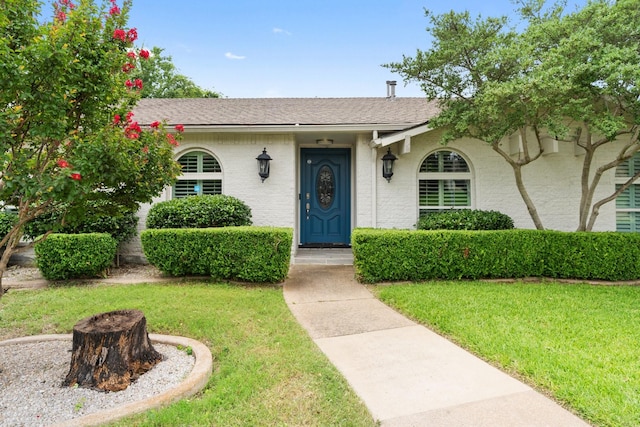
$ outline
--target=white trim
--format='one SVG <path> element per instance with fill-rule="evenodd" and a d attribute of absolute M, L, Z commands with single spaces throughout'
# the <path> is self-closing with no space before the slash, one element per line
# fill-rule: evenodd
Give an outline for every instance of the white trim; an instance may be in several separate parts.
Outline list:
<path fill-rule="evenodd" d="M 372 146 L 370 155 L 371 155 L 371 208 L 371 227 L 376 228 L 378 227 L 377 220 L 377 199 L 378 187 L 377 172 L 378 150 Z"/>
<path fill-rule="evenodd" d="M 168 195 L 170 199 L 175 199 L 175 188 L 178 181 L 194 180 L 199 181 L 220 181 L 221 184 L 220 189 L 223 195 L 225 182 L 224 177 L 224 170 L 221 162 L 214 152 L 208 148 L 204 148 L 195 146 L 197 147 L 182 147 L 175 152 L 174 151 L 175 160 L 177 161 L 184 156 L 195 153 L 199 153 L 209 155 L 215 159 L 220 168 L 221 172 L 183 172 L 178 176 L 176 178 L 176 183 L 169 187 L 170 194 Z"/>
<path fill-rule="evenodd" d="M 426 123 L 406 130 L 382 137 L 376 138 L 372 140 L 372 147 L 385 147 L 400 141 L 404 141 L 404 146 L 410 148 L 410 143 L 411 137 L 429 132 L 435 129 L 430 127 L 428 123 Z"/>
<path fill-rule="evenodd" d="M 465 154 L 457 149 L 453 149 L 448 147 L 440 147 L 427 153 L 418 164 L 417 177 L 417 220 L 419 219 L 421 210 L 466 209 L 475 209 L 476 203 L 476 175 L 473 164 Z M 466 206 L 422 206 L 420 203 L 420 180 L 434 180 L 441 181 L 454 180 L 469 181 L 469 189 L 470 205 Z M 469 170 L 468 172 L 420 172 L 421 167 L 430 155 L 443 151 L 452 152 L 460 156 L 465 162 Z"/>
<path fill-rule="evenodd" d="M 298 124 L 278 125 L 185 125 L 185 131 L 192 133 L 215 132 L 240 133 L 278 133 L 301 132 L 370 132 L 374 131 L 391 132 L 406 128 L 407 123 L 399 123 L 395 124 L 347 124 L 325 125 L 302 125 Z"/>

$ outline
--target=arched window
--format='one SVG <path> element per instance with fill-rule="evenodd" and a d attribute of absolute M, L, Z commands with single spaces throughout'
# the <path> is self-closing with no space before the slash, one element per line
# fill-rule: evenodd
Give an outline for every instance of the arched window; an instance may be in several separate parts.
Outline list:
<path fill-rule="evenodd" d="M 173 198 L 180 198 L 192 195 L 217 194 L 222 194 L 222 172 L 220 164 L 214 157 L 207 153 L 200 151 L 193 151 L 181 156 L 178 161 L 182 166 L 182 172 L 173 188 Z"/>
<path fill-rule="evenodd" d="M 452 151 L 441 150 L 428 155 L 421 165 L 418 176 L 419 200 L 419 211 L 420 215 L 451 209 L 471 208 L 471 172 L 467 163 L 461 155 Z"/>
<path fill-rule="evenodd" d="M 616 229 L 620 232 L 640 232 L 640 182 L 636 182 L 620 194 L 616 199 Z M 640 170 L 640 153 L 636 153 L 631 159 L 620 164 L 616 169 L 616 191 L 631 177 Z"/>

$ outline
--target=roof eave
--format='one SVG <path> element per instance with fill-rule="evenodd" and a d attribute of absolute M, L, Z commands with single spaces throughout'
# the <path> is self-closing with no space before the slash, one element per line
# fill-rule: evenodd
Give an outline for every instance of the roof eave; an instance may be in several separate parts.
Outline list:
<path fill-rule="evenodd" d="M 408 138 L 425 133 L 434 130 L 430 127 L 429 122 L 425 122 L 395 133 L 374 139 L 371 143 L 371 147 L 385 147 L 397 142 L 406 140 Z"/>
<path fill-rule="evenodd" d="M 406 123 L 393 123 L 391 124 L 292 124 L 270 125 L 237 125 L 233 124 L 221 125 L 194 125 L 184 124 L 185 131 L 196 133 L 209 133 L 213 132 L 226 133 L 279 133 L 328 131 L 337 132 L 369 132 L 373 131 L 384 132 L 395 132 L 412 128 L 416 124 Z"/>

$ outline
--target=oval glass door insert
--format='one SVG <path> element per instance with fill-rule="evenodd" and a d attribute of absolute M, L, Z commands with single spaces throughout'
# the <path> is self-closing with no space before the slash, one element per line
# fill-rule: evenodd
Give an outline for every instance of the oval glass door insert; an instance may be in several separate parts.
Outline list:
<path fill-rule="evenodd" d="M 335 194 L 335 177 L 332 169 L 325 165 L 318 171 L 316 183 L 316 192 L 319 205 L 323 209 L 328 209 L 332 204 Z"/>

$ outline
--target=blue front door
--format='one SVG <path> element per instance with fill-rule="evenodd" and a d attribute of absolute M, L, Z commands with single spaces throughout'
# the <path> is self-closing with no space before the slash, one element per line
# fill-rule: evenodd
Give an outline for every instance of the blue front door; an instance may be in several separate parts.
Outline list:
<path fill-rule="evenodd" d="M 301 234 L 300 245 L 311 247 L 350 246 L 350 149 L 327 149 L 301 149 L 301 192 L 300 196 Z"/>

